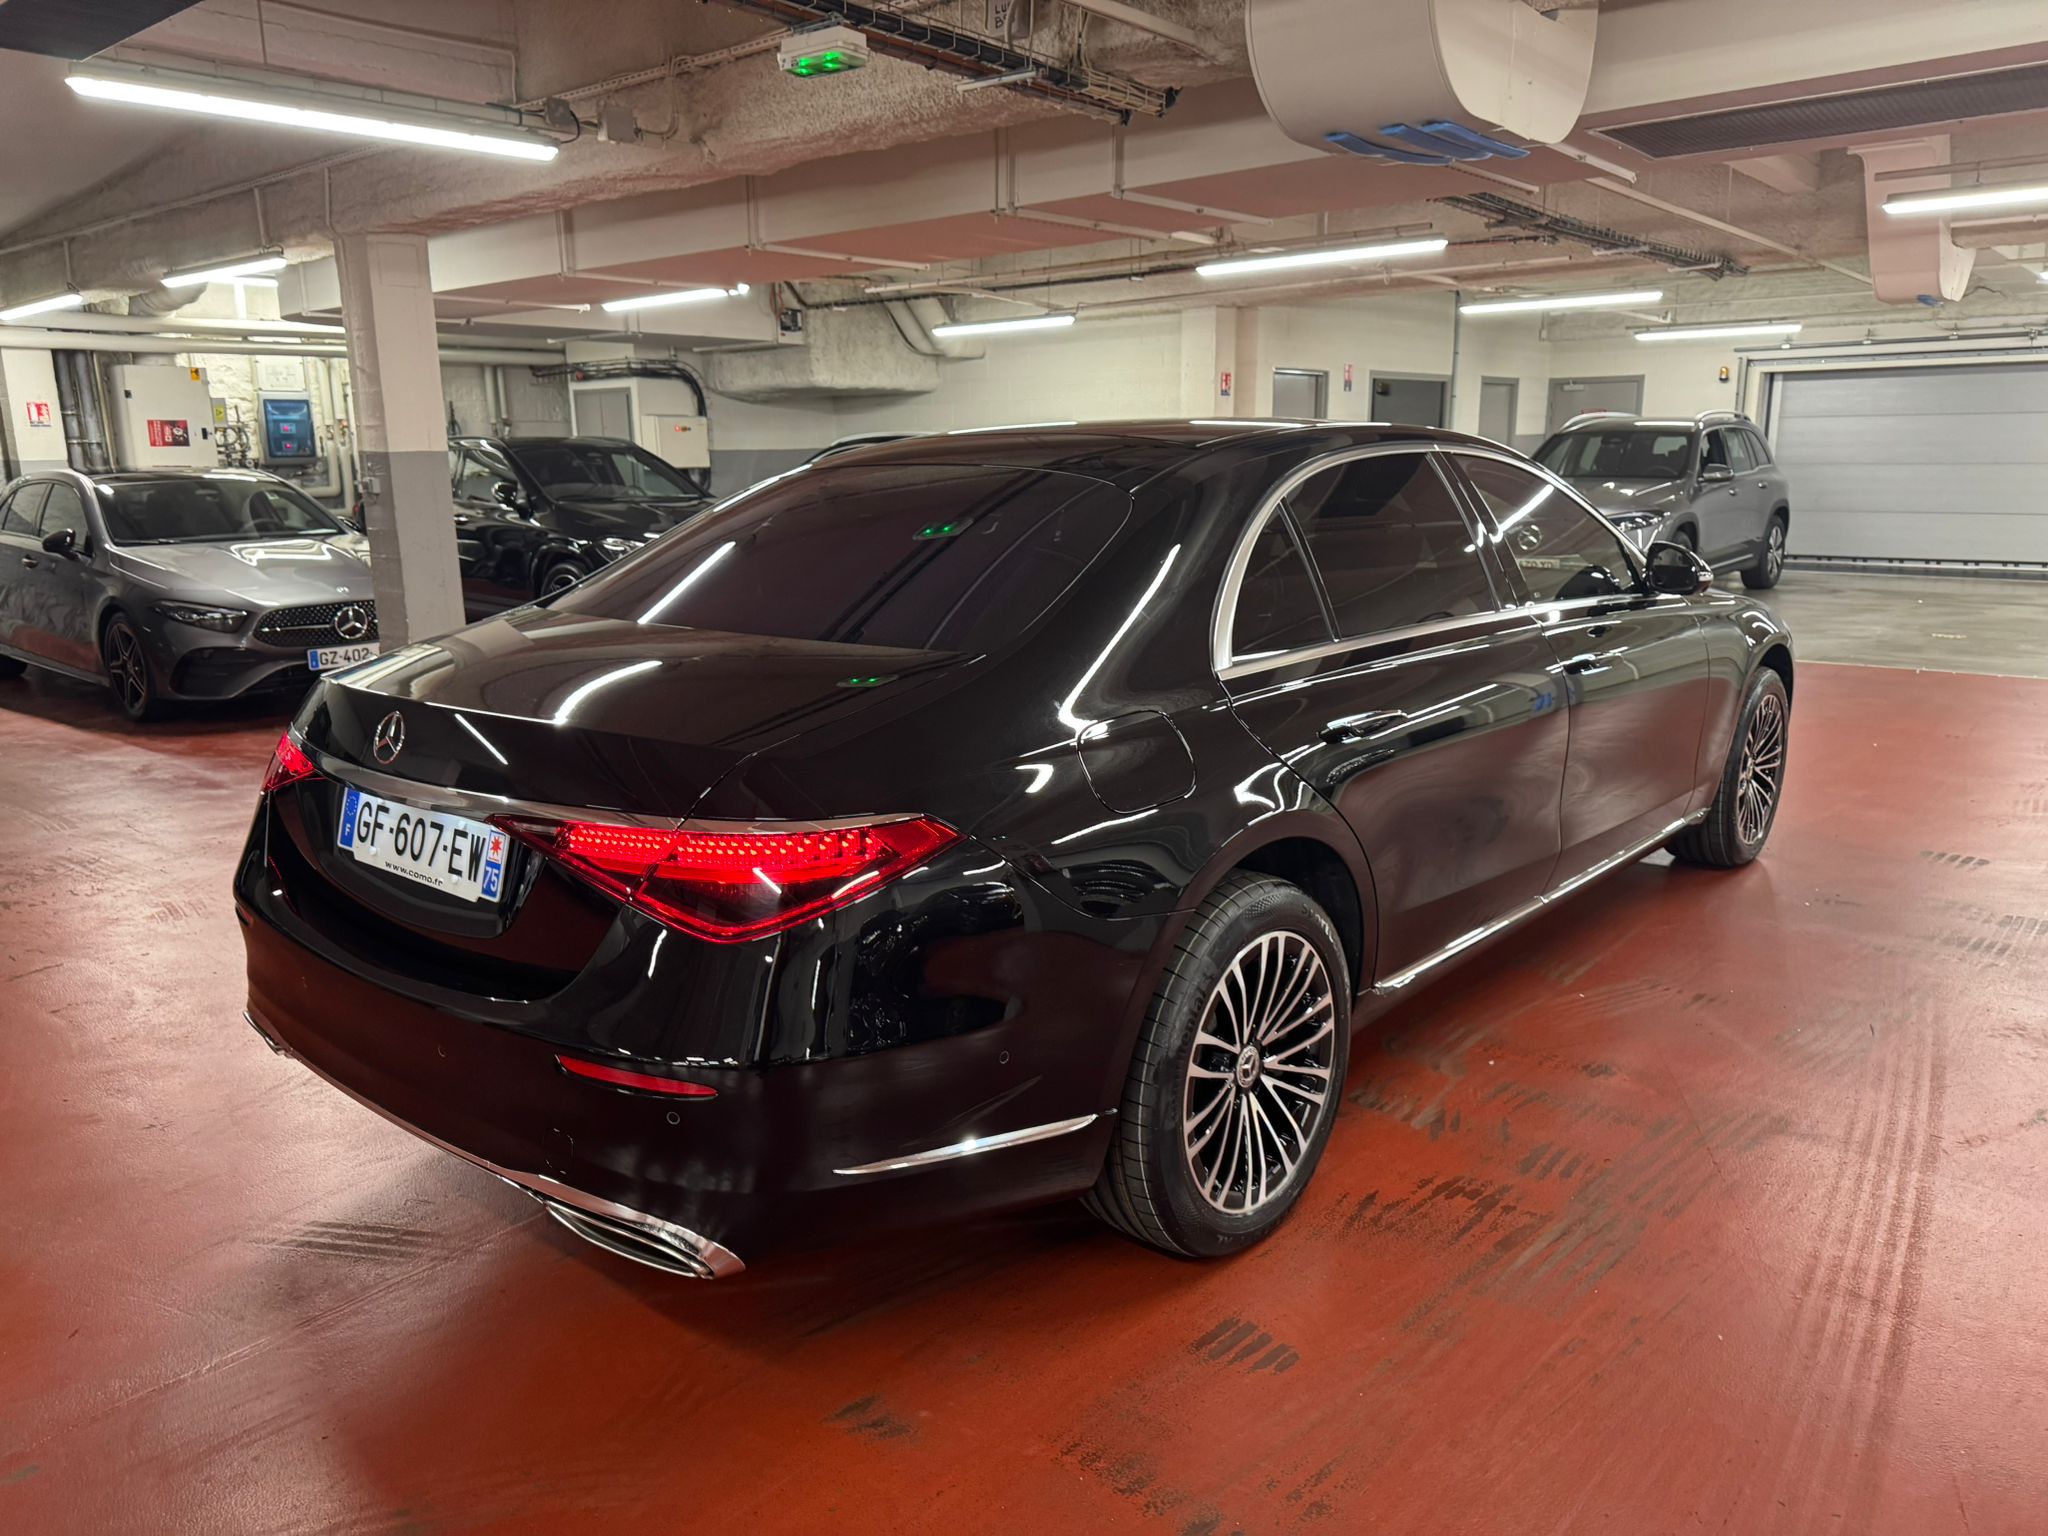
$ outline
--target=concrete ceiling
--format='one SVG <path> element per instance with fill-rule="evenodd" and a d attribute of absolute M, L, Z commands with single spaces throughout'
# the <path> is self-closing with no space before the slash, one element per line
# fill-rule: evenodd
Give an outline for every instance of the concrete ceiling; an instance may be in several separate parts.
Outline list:
<path fill-rule="evenodd" d="M 332 143 L 209 127 L 135 151 L 134 117 L 72 102 L 44 63 L 0 54 L 0 119 L 36 98 L 66 146 L 0 191 L 0 297 L 49 290 L 60 276 L 54 235 L 121 220 L 73 251 L 80 282 L 111 295 L 148 285 L 159 272 L 253 242 L 253 193 L 205 201 L 208 191 L 260 180 L 267 233 L 318 266 L 330 228 L 406 228 L 432 234 L 443 314 L 569 331 L 580 323 L 562 307 L 520 316 L 517 305 L 593 306 L 648 283 L 798 285 L 820 303 L 892 281 L 948 281 L 964 288 L 1058 281 L 1061 303 L 1259 302 L 1285 288 L 1203 285 L 1184 270 L 1203 246 L 1171 236 L 1187 229 L 1228 247 L 1297 244 L 1330 233 L 1430 226 L 1458 243 L 1427 269 L 1318 278 L 1311 293 L 1367 292 L 1389 283 L 1526 290 L 1648 276 L 1662 267 L 1441 205 L 1444 196 L 1483 193 L 1758 269 L 1804 271 L 1853 290 L 1866 263 L 1866 184 L 1841 135 L 1766 146 L 1751 154 L 1649 160 L 1591 131 L 1605 124 L 2048 60 L 2048 11 L 2035 0 L 1722 0 L 1606 0 L 1599 38 L 1605 73 L 1575 143 L 1618 168 L 1618 174 L 1546 150 L 1497 170 L 1390 167 L 1303 149 L 1274 130 L 1244 74 L 1242 0 L 1144 0 L 1146 8 L 1196 30 L 1203 52 L 1098 20 L 1085 23 L 1091 64 L 1189 88 L 1164 119 L 1138 119 L 1124 134 L 1006 90 L 960 93 L 953 78 L 887 59 L 842 80 L 794 81 L 757 45 L 776 29 L 726 7 L 611 0 L 595 28 L 590 5 L 569 0 L 444 0 L 424 22 L 417 4 L 378 0 L 340 10 L 269 0 L 259 33 L 254 0 L 209 0 L 138 40 L 150 47 L 481 101 L 566 93 L 588 117 L 603 103 L 631 108 L 643 133 L 637 144 L 604 143 L 589 131 L 546 167 L 456 161 L 404 150 L 334 157 Z M 2048 155 L 2048 113 L 1948 124 L 1953 160 Z M 1740 282 L 1664 284 L 1703 313 L 1728 304 Z M 1047 1 L 1040 46 L 1073 46 L 1080 14 Z M 2005 245 L 1979 256 L 1976 286 L 1998 292 L 2002 262 L 2029 254 Z M 978 20 L 982 0 L 903 4 L 947 18 Z M 309 276 L 308 308 L 327 290 Z"/>

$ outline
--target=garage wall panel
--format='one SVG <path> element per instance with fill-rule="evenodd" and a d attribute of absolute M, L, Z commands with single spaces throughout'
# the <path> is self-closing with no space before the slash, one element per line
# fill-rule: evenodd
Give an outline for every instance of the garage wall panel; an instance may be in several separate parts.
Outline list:
<path fill-rule="evenodd" d="M 1776 384 L 1772 426 L 1776 454 L 1791 482 L 1792 522 L 1790 549 L 1796 555 L 1923 561 L 2048 564 L 2048 364 L 2025 363 L 1786 374 Z"/>

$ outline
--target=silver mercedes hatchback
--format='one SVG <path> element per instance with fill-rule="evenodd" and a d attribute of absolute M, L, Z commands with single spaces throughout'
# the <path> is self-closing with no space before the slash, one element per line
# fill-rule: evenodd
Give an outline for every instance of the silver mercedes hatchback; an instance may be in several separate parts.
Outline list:
<path fill-rule="evenodd" d="M 272 693 L 297 697 L 319 673 L 375 656 L 379 638 L 365 538 L 290 484 L 262 472 L 224 469 L 198 472 L 149 471 L 84 474 L 60 469 L 26 475 L 0 491 L 0 678 L 16 677 L 31 665 L 107 685 L 129 718 L 147 720 L 180 703 Z"/>

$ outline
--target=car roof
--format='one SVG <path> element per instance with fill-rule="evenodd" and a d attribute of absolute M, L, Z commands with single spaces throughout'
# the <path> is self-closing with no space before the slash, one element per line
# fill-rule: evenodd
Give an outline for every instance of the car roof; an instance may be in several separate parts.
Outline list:
<path fill-rule="evenodd" d="M 523 435 L 504 437 L 479 434 L 455 435 L 449 439 L 451 444 L 485 443 L 516 447 L 569 443 L 600 445 L 610 447 L 636 447 L 629 439 L 589 434 Z"/>
<path fill-rule="evenodd" d="M 858 449 L 858 462 L 869 466 L 888 463 L 979 462 L 1053 468 L 1080 458 L 1127 461 L 1130 468 L 1235 445 L 1267 444 L 1294 436 L 1334 448 L 1396 440 L 1496 447 L 1482 439 L 1434 428 L 1373 422 L 1260 419 L 1192 419 L 1046 423 L 914 435 Z"/>
<path fill-rule="evenodd" d="M 231 480 L 258 479 L 281 482 L 279 477 L 260 470 L 221 467 L 212 469 L 172 469 L 124 470 L 90 473 L 86 476 L 95 484 L 105 486 L 211 480 Z"/>

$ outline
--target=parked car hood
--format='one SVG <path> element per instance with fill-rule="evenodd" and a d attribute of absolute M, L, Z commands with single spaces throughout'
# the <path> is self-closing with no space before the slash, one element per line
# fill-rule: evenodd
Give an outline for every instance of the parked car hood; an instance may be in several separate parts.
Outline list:
<path fill-rule="evenodd" d="M 367 541 L 355 533 L 323 538 L 274 538 L 242 541 L 123 546 L 114 552 L 116 567 L 177 597 L 224 597 L 259 608 L 371 598 L 372 592 Z"/>
<path fill-rule="evenodd" d="M 1678 479 L 1624 479 L 1587 477 L 1574 479 L 1568 482 L 1597 508 L 1606 512 L 1625 513 L 1660 509 L 1681 500 L 1686 483 Z"/>

